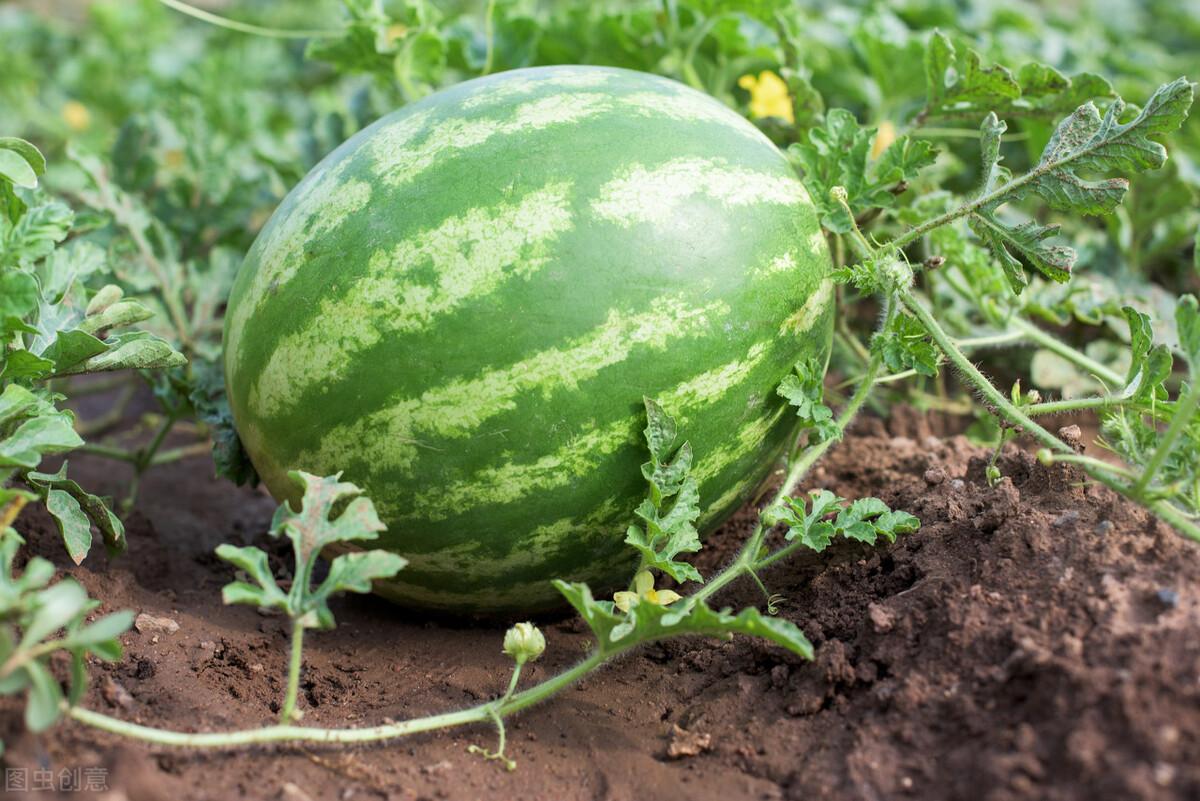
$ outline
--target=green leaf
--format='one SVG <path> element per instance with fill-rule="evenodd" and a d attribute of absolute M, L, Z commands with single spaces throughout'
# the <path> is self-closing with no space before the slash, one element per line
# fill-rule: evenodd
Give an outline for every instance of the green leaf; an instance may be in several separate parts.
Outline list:
<path fill-rule="evenodd" d="M 735 615 L 728 610 L 715 611 L 703 604 L 685 598 L 667 607 L 649 603 L 638 603 L 627 613 L 621 613 L 611 602 L 595 600 L 587 584 L 554 580 L 553 584 L 579 613 L 592 631 L 602 652 L 610 653 L 665 637 L 690 634 L 727 638 L 737 632 L 766 639 L 784 647 L 806 659 L 813 659 L 813 646 L 795 625 L 785 620 L 764 615 L 754 608 L 748 608 Z"/>
<path fill-rule="evenodd" d="M 280 590 L 270 570 L 267 553 L 254 546 L 238 547 L 227 544 L 220 544 L 214 551 L 219 558 L 232 564 L 246 572 L 259 586 L 255 586 L 239 581 L 232 582 L 223 587 L 222 596 L 224 604 L 248 604 L 260 607 L 288 610 L 288 596 Z"/>
<path fill-rule="evenodd" d="M 0 144 L 0 179 L 5 179 L 19 187 L 30 189 L 37 188 L 37 174 L 27 160 L 13 150 L 5 149 Z"/>
<path fill-rule="evenodd" d="M 928 114 L 933 114 L 1000 105 L 1021 97 L 1021 87 L 1008 69 L 997 65 L 983 68 L 981 55 L 973 49 L 966 48 L 959 50 L 944 33 L 934 30 L 925 52 L 926 96 L 926 109 Z"/>
<path fill-rule="evenodd" d="M 20 349 L 8 352 L 7 357 L 0 353 L 0 374 L 7 380 L 16 380 L 20 379 L 37 380 L 47 377 L 53 372 L 54 362 L 35 355 L 28 350 Z"/>
<path fill-rule="evenodd" d="M 331 561 L 327 577 L 312 594 L 314 598 L 325 599 L 338 592 L 370 593 L 373 580 L 391 578 L 408 564 L 407 560 L 391 552 L 380 550 L 379 549 L 340 555 Z"/>
<path fill-rule="evenodd" d="M 1179 338 L 1181 350 L 1190 367 L 1193 381 L 1200 381 L 1200 309 L 1196 296 L 1188 294 L 1180 298 L 1176 307 L 1176 326 Z"/>
<path fill-rule="evenodd" d="M 75 564 L 80 564 L 87 555 L 92 543 L 91 525 L 79 504 L 73 497 L 63 490 L 51 489 L 48 493 L 45 501 L 47 509 L 54 518 L 70 557 Z"/>
<path fill-rule="evenodd" d="M 46 730 L 56 722 L 61 714 L 60 707 L 64 699 L 58 683 L 45 665 L 40 660 L 33 660 L 24 665 L 24 672 L 29 676 L 29 693 L 25 713 L 25 725 L 31 732 L 40 732 Z"/>
<path fill-rule="evenodd" d="M 1031 221 L 1011 225 L 1003 221 L 992 211 L 981 210 L 971 216 L 968 222 L 973 232 L 982 239 L 1000 262 L 1014 292 L 1020 293 L 1028 284 L 1022 265 L 1010 252 L 1010 247 L 1022 255 L 1030 265 L 1048 278 L 1060 282 L 1068 281 L 1075 258 L 1075 252 L 1069 247 L 1048 244 L 1044 241 L 1056 235 L 1060 229 L 1058 225 L 1043 226 Z"/>
<path fill-rule="evenodd" d="M 1166 390 L 1163 384 L 1170 376 L 1172 371 L 1172 358 L 1169 350 L 1165 345 L 1154 346 L 1152 324 L 1149 316 L 1127 306 L 1122 309 L 1129 325 L 1131 357 L 1124 388 L 1119 395 L 1124 398 L 1148 399 L 1152 397 L 1166 398 Z"/>
<path fill-rule="evenodd" d="M 66 477 L 68 465 L 65 461 L 56 474 L 29 472 L 25 479 L 46 498 L 49 511 L 54 516 L 74 561 L 79 564 L 88 551 L 91 541 L 90 527 L 94 526 L 100 532 L 110 555 L 124 552 L 126 545 L 125 532 L 122 522 L 111 510 L 105 500 L 86 491 L 77 483 Z M 68 497 L 51 505 L 49 498 L 57 493 Z"/>
<path fill-rule="evenodd" d="M 65 579 L 37 593 L 31 621 L 25 626 L 20 646 L 23 650 L 40 642 L 57 630 L 64 627 L 75 618 L 87 611 L 88 598 L 86 593 L 80 585 L 71 579 Z"/>
<path fill-rule="evenodd" d="M 186 358 L 163 339 L 144 330 L 117 334 L 103 341 L 103 351 L 65 369 L 56 368 L 56 375 L 64 375 L 110 371 L 126 369 L 164 369 L 184 366 L 187 362 Z M 82 330 L 70 333 L 86 336 Z"/>
<path fill-rule="evenodd" d="M 115 641 L 119 656 L 120 643 L 119 636 L 129 630 L 133 623 L 134 615 L 132 611 L 123 610 L 105 616 L 73 632 L 66 638 L 70 647 L 81 647 L 91 649 L 99 648 L 98 656 L 106 656 L 112 653 L 111 644 Z"/>
<path fill-rule="evenodd" d="M 648 422 L 644 434 L 652 460 L 642 465 L 641 470 L 649 485 L 648 496 L 635 511 L 645 526 L 630 525 L 624 541 L 641 554 L 641 569 L 652 568 L 668 574 L 677 581 L 703 581 L 702 575 L 691 564 L 676 560 L 680 554 L 697 552 L 701 546 L 699 535 L 694 525 L 700 514 L 698 482 L 690 476 L 693 460 L 691 445 L 685 441 L 676 452 L 672 450 L 678 435 L 676 420 L 653 399 L 644 398 Z"/>
<path fill-rule="evenodd" d="M 39 288 L 35 279 L 30 273 L 15 271 L 0 272 L 0 317 L 8 317 L 25 318 L 29 316 L 37 309 L 40 296 Z"/>
<path fill-rule="evenodd" d="M 92 334 L 111 328 L 131 325 L 144 321 L 153 317 L 153 313 L 143 305 L 135 300 L 121 300 L 111 304 L 98 308 L 89 305 L 85 318 L 78 326 L 79 330 Z"/>
<path fill-rule="evenodd" d="M 0 137 L 0 176 L 23 188 L 34 189 L 37 185 L 37 178 L 45 173 L 46 167 L 45 158 L 35 145 L 25 140 L 15 137 Z M 24 166 L 16 166 L 12 158 L 18 159 Z"/>
<path fill-rule="evenodd" d="M 67 236 L 75 216 L 66 205 L 56 200 L 31 207 L 7 232 L 0 228 L 0 265 L 29 264 L 46 256 Z"/>
<path fill-rule="evenodd" d="M 80 330 L 68 330 L 58 332 L 57 336 L 42 353 L 42 357 L 53 361 L 57 375 L 66 375 L 78 372 L 87 372 L 80 366 L 91 357 L 107 352 L 108 347 L 104 342 L 90 334 Z"/>
<path fill-rule="evenodd" d="M 873 336 L 871 343 L 872 350 L 880 353 L 888 369 L 894 372 L 899 372 L 911 369 L 924 376 L 932 377 L 937 376 L 939 359 L 937 350 L 933 344 L 928 341 L 927 333 L 918 320 L 906 313 L 895 314 L 890 325 Z"/>
<path fill-rule="evenodd" d="M 72 419 L 69 413 L 49 411 L 22 422 L 8 437 L 0 441 L 0 468 L 9 467 L 28 469 L 36 468 L 44 454 L 62 453 L 78 447 L 84 443 L 73 428 Z M 0 412 L 0 422 L 4 418 Z M 12 385 L 5 390 L 13 389 Z"/>
<path fill-rule="evenodd" d="M 643 431 L 651 456 L 656 463 L 667 461 L 672 453 L 677 435 L 677 428 L 674 418 L 667 414 L 660 404 L 645 396 L 643 400 L 647 415 L 647 426 Z"/>
<path fill-rule="evenodd" d="M 875 544 L 880 536 L 893 543 L 897 535 L 917 531 L 920 525 L 919 520 L 909 513 L 891 510 L 883 501 L 872 497 L 855 500 L 847 505 L 845 500 L 826 490 L 810 492 L 807 509 L 803 498 L 784 497 L 779 505 L 769 510 L 764 519 L 771 525 L 782 523 L 788 527 L 786 537 L 789 541 L 796 540 L 809 549 L 818 552 L 825 550 L 835 537 L 840 537 Z"/>
<path fill-rule="evenodd" d="M 830 190 L 838 185 L 847 191 L 847 203 L 856 217 L 872 209 L 893 207 L 897 197 L 922 169 L 933 163 L 936 154 L 929 142 L 902 136 L 892 142 L 876 160 L 871 158 L 872 143 L 877 133 L 875 128 L 862 128 L 853 114 L 845 109 L 832 109 L 827 113 L 824 127 L 813 127 L 808 134 L 808 142 L 792 144 L 788 152 L 802 172 L 802 180 L 820 211 L 822 226 L 835 233 L 848 233 L 851 229 L 851 220 L 844 208 L 830 197 Z"/>
<path fill-rule="evenodd" d="M 833 411 L 823 403 L 824 389 L 823 377 L 824 375 L 823 364 L 819 359 L 809 359 L 795 365 L 794 372 L 786 376 L 777 389 L 777 394 L 786 399 L 796 410 L 796 415 L 801 419 L 801 430 L 811 430 L 815 438 L 810 443 L 821 442 L 840 437 L 841 433 L 834 418 Z"/>

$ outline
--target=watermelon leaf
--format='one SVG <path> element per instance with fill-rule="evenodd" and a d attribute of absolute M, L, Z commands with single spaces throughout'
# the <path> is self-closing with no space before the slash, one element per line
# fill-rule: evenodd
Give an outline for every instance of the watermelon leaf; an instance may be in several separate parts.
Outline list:
<path fill-rule="evenodd" d="M 622 613 L 611 601 L 595 600 L 587 584 L 555 580 L 554 585 L 579 613 L 592 631 L 603 654 L 614 653 L 636 645 L 667 637 L 691 634 L 729 639 L 735 632 L 761 637 L 782 646 L 806 659 L 813 659 L 813 646 L 799 629 L 788 621 L 763 614 L 751 606 L 734 615 L 728 609 L 714 610 L 701 602 L 683 598 L 668 606 L 645 602 L 637 603 L 626 613 Z"/>
<path fill-rule="evenodd" d="M 788 529 L 785 538 L 818 553 L 824 551 L 836 537 L 842 537 L 874 545 L 881 537 L 893 543 L 898 535 L 916 532 L 920 526 L 919 520 L 907 512 L 892 510 L 881 500 L 873 497 L 862 498 L 849 503 L 828 490 L 810 492 L 807 505 L 804 498 L 782 497 L 780 504 L 764 513 L 764 520 L 769 525 L 784 524 Z"/>
<path fill-rule="evenodd" d="M 833 410 L 824 404 L 824 366 L 817 359 L 809 359 L 796 364 L 793 374 L 786 375 L 777 390 L 778 394 L 786 399 L 796 410 L 796 415 L 802 421 L 800 425 L 802 430 L 810 430 L 815 437 L 813 444 L 841 437 L 841 431 L 834 420 Z"/>
<path fill-rule="evenodd" d="M 393 577 L 408 561 L 387 551 L 373 550 L 339 555 L 331 561 L 328 574 L 317 587 L 311 585 L 316 561 L 327 546 L 375 539 L 384 528 L 372 503 L 355 484 L 340 481 L 340 474 L 328 477 L 317 477 L 301 471 L 293 471 L 288 474 L 303 492 L 299 510 L 294 510 L 287 501 L 278 506 L 269 534 L 275 538 L 285 534 L 292 543 L 295 560 L 295 570 L 290 590 L 284 594 L 271 572 L 267 554 L 256 546 L 238 547 L 223 543 L 216 550 L 217 556 L 243 570 L 252 581 L 235 581 L 223 587 L 223 601 L 228 604 L 245 604 L 282 610 L 303 628 L 333 628 L 335 621 L 328 605 L 329 598 L 339 592 L 367 593 L 371 591 L 373 580 Z"/>
<path fill-rule="evenodd" d="M 852 221 L 842 205 L 830 198 L 830 190 L 838 185 L 847 191 L 846 202 L 855 218 L 874 209 L 890 208 L 920 170 L 932 164 L 937 154 L 929 142 L 904 136 L 884 141 L 894 135 L 868 127 L 861 127 L 852 112 L 842 109 L 832 109 L 827 114 L 824 127 L 815 127 L 808 132 L 808 143 L 793 144 L 788 152 L 801 170 L 803 183 L 821 212 L 821 223 L 828 230 L 841 234 L 851 231 Z"/>
<path fill-rule="evenodd" d="M 691 565 L 676 559 L 680 554 L 697 552 L 702 546 L 694 523 L 700 515 L 698 483 L 690 474 L 694 457 L 690 444 L 685 442 L 677 449 L 673 448 L 678 435 L 676 420 L 653 399 L 644 398 L 648 422 L 644 434 L 652 460 L 642 465 L 642 473 L 649 485 L 649 494 L 634 512 L 645 524 L 629 526 L 625 541 L 642 555 L 638 572 L 652 568 L 669 575 L 677 581 L 703 581 L 701 574 Z"/>

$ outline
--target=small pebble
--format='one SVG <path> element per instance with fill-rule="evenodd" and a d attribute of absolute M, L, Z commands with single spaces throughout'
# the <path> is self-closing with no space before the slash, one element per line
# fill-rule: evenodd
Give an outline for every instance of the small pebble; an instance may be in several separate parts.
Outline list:
<path fill-rule="evenodd" d="M 134 623 L 134 628 L 140 633 L 155 632 L 170 634 L 176 633 L 180 627 L 179 623 L 172 619 L 167 617 L 159 617 L 146 613 L 142 613 L 136 616 Z"/>
<path fill-rule="evenodd" d="M 942 484 L 946 480 L 947 476 L 943 468 L 937 466 L 933 466 L 926 470 L 924 474 L 924 480 L 929 484 L 934 486 Z"/>
<path fill-rule="evenodd" d="M 949 486 L 955 491 L 959 491 L 963 490 L 965 486 L 965 482 L 961 479 L 952 479 Z"/>
<path fill-rule="evenodd" d="M 1095 526 L 1095 532 L 1100 535 L 1107 535 L 1115 527 L 1111 520 L 1102 520 Z"/>
<path fill-rule="evenodd" d="M 1155 593 L 1155 597 L 1164 607 L 1171 608 L 1176 608 L 1179 603 L 1178 593 L 1174 590 L 1169 588 L 1161 588 Z"/>
<path fill-rule="evenodd" d="M 1057 517 L 1052 524 L 1055 527 L 1065 527 L 1075 523 L 1080 519 L 1080 513 L 1076 510 L 1068 510 Z"/>
<path fill-rule="evenodd" d="M 1058 433 L 1059 437 L 1067 444 L 1073 448 L 1078 450 L 1082 443 L 1082 431 L 1078 425 L 1069 425 L 1059 428 Z"/>

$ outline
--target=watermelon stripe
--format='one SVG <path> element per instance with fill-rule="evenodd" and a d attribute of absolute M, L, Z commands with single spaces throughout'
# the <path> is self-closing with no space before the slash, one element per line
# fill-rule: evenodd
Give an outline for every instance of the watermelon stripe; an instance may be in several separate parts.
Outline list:
<path fill-rule="evenodd" d="M 421 434 L 453 439 L 472 435 L 486 420 L 517 407 L 516 401 L 523 393 L 538 392 L 545 396 L 560 388 L 575 389 L 581 381 L 596 377 L 603 369 L 626 359 L 634 349 L 663 350 L 680 339 L 706 334 L 710 323 L 727 315 L 730 308 L 720 300 L 699 308 L 688 307 L 680 297 L 664 297 L 652 304 L 655 310 L 634 316 L 613 310 L 603 325 L 565 347 L 548 349 L 504 368 L 489 370 L 471 379 L 454 381 L 427 391 L 417 398 L 395 397 L 389 406 L 332 430 L 315 451 L 306 452 L 298 461 L 305 464 L 348 464 L 355 459 L 365 459 L 382 467 L 409 468 L 417 458 Z"/>
<path fill-rule="evenodd" d="M 498 81 L 481 81 L 476 83 L 473 91 L 461 102 L 460 107 L 464 109 L 473 109 L 501 105 L 507 105 L 525 96 L 546 91 L 547 88 L 580 90 L 585 89 L 600 89 L 613 81 L 614 75 L 608 72 L 586 69 L 574 69 L 566 66 L 557 75 L 537 78 L 529 77 L 510 77 L 506 80 Z"/>
<path fill-rule="evenodd" d="M 635 418 L 623 417 L 586 432 L 566 446 L 531 463 L 510 463 L 486 469 L 454 485 L 436 488 L 433 492 L 397 500 L 397 507 L 383 506 L 384 513 L 418 515 L 433 522 L 450 518 L 453 509 L 469 502 L 497 505 L 517 503 L 530 494 L 568 485 L 576 478 L 596 469 L 604 458 L 623 446 L 639 442 L 643 423 Z M 704 407 L 718 401 L 749 375 L 769 348 L 770 343 L 759 343 L 751 348 L 748 357 L 696 375 L 659 397 L 659 402 L 683 424 Z M 763 417 L 736 435 L 739 447 L 744 445 L 743 438 L 754 433 L 764 434 L 780 416 L 776 413 L 767 423 Z M 701 480 L 708 476 L 700 475 L 699 465 L 696 473 Z"/>
<path fill-rule="evenodd" d="M 296 404 L 311 386 L 336 382 L 346 368 L 347 356 L 378 343 L 388 333 L 426 328 L 434 318 L 480 296 L 490 294 L 505 280 L 528 277 L 548 263 L 548 245 L 572 224 L 568 184 L 554 184 L 525 195 L 520 201 L 506 206 L 475 209 L 401 242 L 390 252 L 378 251 L 370 257 L 368 272 L 340 297 L 323 299 L 303 330 L 281 339 L 254 385 L 250 401 L 266 415 L 277 415 L 290 404 Z M 432 266 L 437 281 L 431 286 L 419 275 L 413 275 L 414 268 Z M 380 316 L 364 316 L 360 311 L 370 308 L 384 313 Z"/>
<path fill-rule="evenodd" d="M 723 159 L 680 158 L 650 169 L 640 164 L 633 164 L 624 173 L 601 188 L 600 195 L 591 205 L 592 210 L 602 218 L 627 226 L 637 223 L 669 224 L 684 199 L 701 195 L 729 206 L 776 204 L 788 206 L 807 203 L 808 199 L 801 183 L 793 177 L 766 174 L 753 170 L 731 166 Z"/>
<path fill-rule="evenodd" d="M 307 243 L 312 239 L 335 230 L 353 213 L 367 206 L 372 196 L 371 185 L 361 180 L 343 180 L 344 161 L 337 166 L 311 173 L 297 189 L 295 204 L 298 210 L 296 214 L 281 218 L 273 217 L 256 242 L 254 247 L 265 255 L 253 277 L 253 284 L 246 290 L 254 296 L 266 295 L 268 288 L 285 283 L 295 275 L 303 261 L 301 257 Z M 256 304 L 240 304 L 232 307 L 227 317 L 226 338 L 227 352 L 240 353 L 237 345 Z M 232 365 L 236 369 L 241 358 Z"/>
<path fill-rule="evenodd" d="M 784 321 L 780 328 L 780 335 L 801 335 L 812 329 L 815 324 L 825 316 L 830 302 L 832 298 L 834 286 L 832 280 L 827 279 L 822 281 L 798 310 Z"/>

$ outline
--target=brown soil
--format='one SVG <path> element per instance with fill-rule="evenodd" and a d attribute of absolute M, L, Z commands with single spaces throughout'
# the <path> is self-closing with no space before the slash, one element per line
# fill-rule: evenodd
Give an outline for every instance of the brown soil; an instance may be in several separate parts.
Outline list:
<path fill-rule="evenodd" d="M 817 661 L 807 664 L 777 648 L 741 637 L 730 642 L 690 639 L 648 647 L 512 721 L 509 752 L 520 765 L 512 774 L 465 752 L 469 743 L 493 744 L 493 732 L 481 727 L 349 750 L 303 748 L 222 754 L 153 749 L 67 723 L 40 737 L 22 734 L 17 705 L 0 704 L 0 736 L 8 743 L 7 766 L 21 768 L 104 767 L 111 799 L 631 799 L 1095 799 L 1200 799 L 1200 572 L 1196 547 L 1102 488 L 1082 487 L 1069 469 L 1045 469 L 1014 448 L 1002 462 L 1006 479 L 993 489 L 983 480 L 984 454 L 959 437 L 935 439 L 926 420 L 908 415 L 888 425 L 869 420 L 812 476 L 812 482 L 851 497 L 872 494 L 923 519 L 921 532 L 883 549 L 844 546 L 825 556 L 782 565 L 765 580 L 788 600 L 780 613 L 800 624 L 817 646 Z M 110 564 L 100 554 L 72 572 L 108 609 L 129 608 L 178 621 L 176 634 L 129 633 L 121 663 L 94 666 L 87 706 L 132 720 L 194 731 L 270 723 L 280 694 L 287 640 L 280 620 L 218 601 L 231 570 L 211 555 L 218 542 L 255 543 L 282 553 L 264 533 L 273 505 L 265 496 L 213 479 L 207 461 L 195 459 L 150 473 L 129 528 L 130 554 Z M 357 727 L 475 704 L 498 692 L 508 673 L 499 628 L 416 620 L 376 599 L 355 597 L 336 604 L 337 631 L 309 636 L 302 689 L 306 724 Z M 562 669 L 580 656 L 587 640 L 576 622 L 545 621 L 549 648 L 530 679 Z M 748 508 L 713 537 L 698 563 L 708 574 L 731 556 L 753 517 Z M 64 561 L 49 521 L 32 513 L 22 519 L 31 551 Z M 87 485 L 115 493 L 122 478 L 108 465 L 79 459 L 72 468 Z M 761 602 L 756 589 L 737 585 L 722 600 L 736 607 Z"/>

